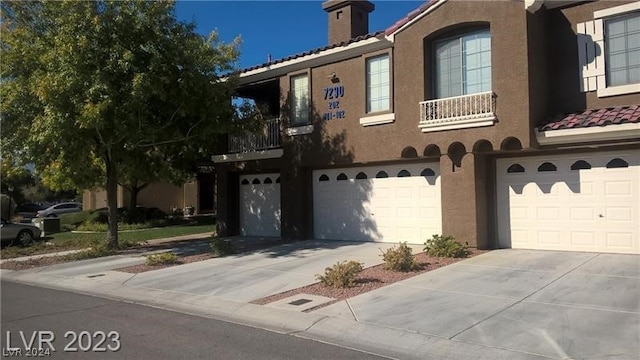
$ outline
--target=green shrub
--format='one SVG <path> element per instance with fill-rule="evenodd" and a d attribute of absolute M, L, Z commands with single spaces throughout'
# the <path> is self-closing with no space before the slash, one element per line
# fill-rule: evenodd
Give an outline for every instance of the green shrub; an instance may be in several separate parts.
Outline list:
<path fill-rule="evenodd" d="M 417 268 L 418 264 L 417 264 L 411 248 L 407 246 L 407 242 L 400 242 L 398 246 L 394 246 L 385 251 L 382 251 L 382 256 L 385 263 L 385 267 L 390 270 L 406 272 L 411 271 Z"/>
<path fill-rule="evenodd" d="M 148 266 L 163 265 L 169 264 L 173 264 L 177 263 L 178 259 L 177 255 L 171 252 L 162 252 L 164 253 L 159 253 L 146 256 L 146 260 L 145 264 Z"/>
<path fill-rule="evenodd" d="M 217 257 L 221 257 L 229 255 L 235 254 L 237 251 L 234 245 L 231 241 L 225 239 L 219 238 L 214 238 L 210 243 L 210 247 L 213 254 Z"/>
<path fill-rule="evenodd" d="M 451 236 L 433 235 L 432 239 L 428 239 L 425 243 L 425 252 L 429 255 L 439 257 L 450 257 L 457 258 L 466 257 L 470 254 L 467 245 L 459 243 Z"/>
<path fill-rule="evenodd" d="M 347 262 L 348 261 L 339 262 L 332 266 L 325 268 L 324 275 L 316 274 L 316 278 L 323 284 L 327 286 L 337 287 L 341 288 L 350 287 L 354 285 L 356 277 L 363 269 L 363 264 L 352 260 Z"/>

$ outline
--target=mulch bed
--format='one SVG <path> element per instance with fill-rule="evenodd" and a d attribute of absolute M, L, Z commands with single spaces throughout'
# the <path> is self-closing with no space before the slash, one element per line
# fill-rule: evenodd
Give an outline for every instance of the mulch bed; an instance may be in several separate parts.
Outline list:
<path fill-rule="evenodd" d="M 7 261 L 0 264 L 0 269 L 15 270 L 23 270 L 53 265 L 70 261 L 67 257 L 63 256 L 51 256 L 49 257 L 45 257 L 27 260 L 25 261 Z"/>
<path fill-rule="evenodd" d="M 349 288 L 340 288 L 328 287 L 318 283 L 291 290 L 259 299 L 250 302 L 253 304 L 264 305 L 273 302 L 298 294 L 308 294 L 334 298 L 335 300 L 304 311 L 307 312 L 312 311 L 317 309 L 376 289 L 435 269 L 461 261 L 464 258 L 452 258 L 432 257 L 423 252 L 415 254 L 416 260 L 420 267 L 416 270 L 408 272 L 399 272 L 386 269 L 384 264 L 379 265 L 364 269 L 357 277 L 355 285 Z M 487 250 L 470 249 L 470 257 L 476 256 L 485 252 Z"/>

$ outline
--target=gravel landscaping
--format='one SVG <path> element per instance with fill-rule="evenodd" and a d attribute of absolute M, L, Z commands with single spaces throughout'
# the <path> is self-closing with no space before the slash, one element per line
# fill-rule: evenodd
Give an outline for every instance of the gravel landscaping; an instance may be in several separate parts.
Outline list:
<path fill-rule="evenodd" d="M 252 301 L 253 304 L 264 305 L 292 296 L 299 294 L 308 294 L 334 298 L 335 300 L 307 310 L 306 312 L 312 311 L 320 307 L 326 306 L 345 299 L 350 298 L 387 285 L 448 265 L 461 261 L 464 258 L 455 258 L 433 257 L 423 253 L 415 254 L 416 261 L 419 265 L 419 269 L 408 272 L 399 272 L 386 269 L 384 264 L 366 268 L 357 276 L 356 283 L 353 287 L 345 288 L 340 288 L 328 287 L 318 283 L 280 293 Z M 470 257 L 476 256 L 487 251 L 482 250 L 470 249 Z"/>

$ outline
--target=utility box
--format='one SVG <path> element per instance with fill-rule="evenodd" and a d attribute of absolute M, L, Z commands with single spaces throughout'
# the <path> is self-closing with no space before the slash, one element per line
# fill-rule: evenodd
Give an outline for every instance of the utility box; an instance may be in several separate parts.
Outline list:
<path fill-rule="evenodd" d="M 38 219 L 34 219 L 32 220 L 35 224 L 42 232 L 41 236 L 45 236 L 49 234 L 60 232 L 60 218 L 40 218 Z"/>

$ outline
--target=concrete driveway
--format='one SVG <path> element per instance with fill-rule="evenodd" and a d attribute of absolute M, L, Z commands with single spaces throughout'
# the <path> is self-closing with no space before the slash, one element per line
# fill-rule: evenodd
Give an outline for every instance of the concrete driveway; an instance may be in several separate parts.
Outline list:
<path fill-rule="evenodd" d="M 353 319 L 357 321 L 470 343 L 548 357 L 567 359 L 601 358 L 612 359 L 640 359 L 640 256 L 607 254 L 517 250 L 497 250 L 356 297 L 319 310 L 319 314 Z"/>

